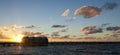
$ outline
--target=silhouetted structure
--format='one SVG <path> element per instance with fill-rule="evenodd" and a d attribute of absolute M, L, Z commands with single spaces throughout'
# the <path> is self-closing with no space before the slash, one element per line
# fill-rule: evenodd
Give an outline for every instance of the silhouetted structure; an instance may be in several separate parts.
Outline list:
<path fill-rule="evenodd" d="M 48 38 L 44 36 L 39 36 L 41 37 L 23 37 L 21 44 L 24 46 L 39 46 L 48 45 Z"/>

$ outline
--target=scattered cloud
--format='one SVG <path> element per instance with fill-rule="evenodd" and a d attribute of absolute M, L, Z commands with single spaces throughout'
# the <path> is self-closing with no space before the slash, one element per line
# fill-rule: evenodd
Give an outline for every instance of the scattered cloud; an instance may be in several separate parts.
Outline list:
<path fill-rule="evenodd" d="M 120 29 L 119 29 L 115 31 L 113 31 L 113 37 L 118 37 L 116 38 L 120 37 Z"/>
<path fill-rule="evenodd" d="M 52 28 L 63 28 L 67 26 L 68 25 L 53 25 Z"/>
<path fill-rule="evenodd" d="M 84 37 L 84 39 L 90 39 L 88 40 L 92 39 L 96 39 L 96 37 L 92 37 L 88 36 L 90 37 Z"/>
<path fill-rule="evenodd" d="M 102 9 L 111 10 L 115 9 L 118 5 L 117 3 L 107 3 L 103 5 L 102 8 Z"/>
<path fill-rule="evenodd" d="M 60 29 L 59 32 L 66 32 L 70 29 L 68 28 L 62 28 L 64 29 Z"/>
<path fill-rule="evenodd" d="M 74 14 L 77 15 L 83 15 L 85 18 L 89 18 L 97 16 L 101 13 L 102 9 L 97 7 L 91 6 L 84 6 L 80 8 L 79 8 L 76 10 L 75 10 Z"/>
<path fill-rule="evenodd" d="M 90 18 L 95 17 L 99 15 L 100 15 L 100 13 L 104 10 L 112 10 L 116 8 L 117 6 L 118 8 L 118 4 L 116 3 L 110 3 L 108 2 L 106 3 L 101 7 L 92 6 L 86 5 L 79 8 L 74 11 L 74 14 L 77 15 L 81 15 L 86 18 Z M 64 11 L 61 16 L 68 16 L 68 15 L 70 11 L 69 9 L 68 9 Z M 72 21 L 76 20 L 76 18 L 69 18 L 68 21 Z"/>
<path fill-rule="evenodd" d="M 35 28 L 35 26 L 34 25 L 28 26 L 22 26 L 18 25 L 14 24 L 16 25 L 6 26 L 0 26 L 0 38 L 5 39 L 12 39 L 16 37 L 18 37 L 16 36 L 22 33 L 23 35 L 23 30 L 20 29 L 27 28 Z M 41 34 L 41 32 L 39 33 L 40 32 L 35 33 L 31 32 L 24 32 L 25 35 L 32 36 L 34 35 L 37 36 Z"/>
<path fill-rule="evenodd" d="M 11 28 L 16 29 L 26 28 L 24 27 L 26 26 L 19 26 L 15 24 L 16 25 L 12 25 Z"/>
<path fill-rule="evenodd" d="M 53 37 L 57 37 L 60 36 L 59 32 L 52 32 L 51 36 Z"/>
<path fill-rule="evenodd" d="M 16 25 L 12 25 L 11 28 L 16 29 L 28 28 L 41 28 L 39 27 L 34 26 L 36 25 L 24 26 L 19 26 L 15 24 Z"/>
<path fill-rule="evenodd" d="M 104 27 L 112 23 L 105 23 L 100 26 L 103 27 Z"/>
<path fill-rule="evenodd" d="M 105 35 L 105 39 L 112 40 L 119 40 L 120 38 L 120 29 L 116 30 L 115 29 L 112 33 L 108 34 Z"/>
<path fill-rule="evenodd" d="M 72 35 L 69 34 L 67 35 L 62 36 L 62 38 L 68 38 Z"/>
<path fill-rule="evenodd" d="M 18 29 L 20 29 L 24 27 L 25 26 L 21 26 L 14 25 L 10 26 L 0 26 L 0 38 L 5 39 L 12 39 L 12 38 L 17 36 L 20 31 L 15 30 Z"/>
<path fill-rule="evenodd" d="M 35 26 L 33 25 L 29 26 L 24 27 L 26 28 L 35 28 Z"/>
<path fill-rule="evenodd" d="M 120 29 L 117 30 L 112 33 L 116 33 L 120 34 Z"/>
<path fill-rule="evenodd" d="M 45 32 L 37 32 L 33 33 L 35 32 L 29 32 L 25 31 L 21 33 L 25 36 L 32 37 L 30 36 L 34 36 L 37 37 L 45 34 L 43 33 Z"/>
<path fill-rule="evenodd" d="M 111 27 L 113 26 L 109 27 L 107 27 L 106 30 L 109 31 L 115 31 L 120 29 L 120 27 L 118 26 Z"/>
<path fill-rule="evenodd" d="M 102 28 L 94 26 L 86 26 L 88 27 L 84 27 L 80 29 L 80 33 L 81 32 L 87 35 L 87 34 L 100 33 L 102 32 Z"/>
<path fill-rule="evenodd" d="M 68 15 L 70 11 L 70 9 L 68 9 L 64 11 L 61 16 L 68 16 Z"/>

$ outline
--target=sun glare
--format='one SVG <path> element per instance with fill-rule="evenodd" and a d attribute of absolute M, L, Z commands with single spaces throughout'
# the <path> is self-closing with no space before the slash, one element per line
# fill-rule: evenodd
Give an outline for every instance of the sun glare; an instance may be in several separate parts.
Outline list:
<path fill-rule="evenodd" d="M 19 34 L 20 35 L 16 35 L 18 36 L 14 38 L 14 41 L 17 42 L 21 42 L 23 37 L 23 35 Z"/>

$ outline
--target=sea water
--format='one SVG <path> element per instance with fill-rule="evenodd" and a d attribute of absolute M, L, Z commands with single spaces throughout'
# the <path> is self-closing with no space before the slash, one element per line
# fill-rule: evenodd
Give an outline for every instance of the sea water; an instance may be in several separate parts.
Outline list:
<path fill-rule="evenodd" d="M 60 44 L 56 45 L 52 45 L 48 44 L 48 46 L 39 46 L 29 47 L 15 46 L 0 46 L 0 55 L 120 55 L 120 44 L 65 44 L 61 45 L 63 44 L 59 45 Z"/>

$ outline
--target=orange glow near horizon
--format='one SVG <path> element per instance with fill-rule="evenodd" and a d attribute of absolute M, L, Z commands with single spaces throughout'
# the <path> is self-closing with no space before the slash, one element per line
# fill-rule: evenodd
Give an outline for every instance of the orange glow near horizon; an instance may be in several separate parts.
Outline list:
<path fill-rule="evenodd" d="M 24 35 L 20 34 L 17 35 L 17 36 L 13 38 L 13 41 L 17 42 L 21 42 Z"/>

